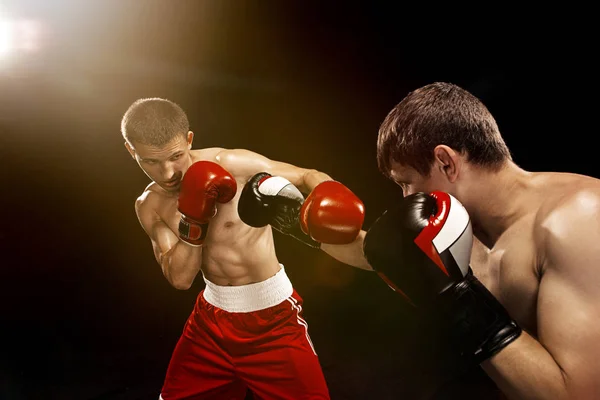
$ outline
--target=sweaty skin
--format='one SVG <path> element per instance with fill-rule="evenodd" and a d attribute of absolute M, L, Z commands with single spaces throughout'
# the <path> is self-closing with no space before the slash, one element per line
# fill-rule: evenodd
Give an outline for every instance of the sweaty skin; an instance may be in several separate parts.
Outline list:
<path fill-rule="evenodd" d="M 182 176 L 174 166 L 172 173 L 166 172 L 165 184 L 151 183 L 135 203 L 136 213 L 142 226 L 152 241 L 155 256 L 169 282 L 178 289 L 189 289 L 200 269 L 206 279 L 220 286 L 232 285 L 236 286 L 263 281 L 276 274 L 280 268 L 274 245 L 272 229 L 269 225 L 262 228 L 252 228 L 241 221 L 237 212 L 238 201 L 242 190 L 248 179 L 256 173 L 262 171 L 285 178 L 308 194 L 319 182 L 332 179 L 327 175 L 314 170 L 301 168 L 288 164 L 271 160 L 251 151 L 238 149 L 207 148 L 187 152 L 189 160 L 172 160 L 188 165 L 201 160 L 216 162 L 233 175 L 237 183 L 237 193 L 231 202 L 217 205 L 217 214 L 210 222 L 207 238 L 201 247 L 189 246 L 177 237 L 180 214 L 177 209 L 178 185 Z M 361 231 L 355 242 L 347 245 L 322 245 L 321 249 L 343 263 L 370 270 L 362 252 L 362 243 L 365 232 Z M 168 163 L 169 157 L 187 144 L 176 143 L 159 150 L 136 145 L 139 159 L 150 152 L 156 161 Z M 169 179 L 176 182 L 173 186 L 167 186 Z"/>

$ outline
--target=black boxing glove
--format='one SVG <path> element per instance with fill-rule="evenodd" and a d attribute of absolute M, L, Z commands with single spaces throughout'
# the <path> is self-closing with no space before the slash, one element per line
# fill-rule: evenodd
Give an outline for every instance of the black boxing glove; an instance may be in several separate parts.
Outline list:
<path fill-rule="evenodd" d="M 466 210 L 458 200 L 444 192 L 418 193 L 405 197 L 399 206 L 386 212 L 376 220 L 367 232 L 363 248 L 366 259 L 384 281 L 416 307 L 436 319 L 447 332 L 449 340 L 468 362 L 478 364 L 495 354 L 520 336 L 521 329 L 494 296 L 474 276 L 469 265 L 473 240 L 470 218 Z"/>
<path fill-rule="evenodd" d="M 243 189 L 238 204 L 238 213 L 242 221 L 248 225 L 256 228 L 270 225 L 279 232 L 289 235 L 314 248 L 320 248 L 320 244 L 302 231 L 299 219 L 301 209 L 305 199 L 299 189 L 284 178 L 271 175 L 265 172 L 256 174 L 248 180 Z"/>

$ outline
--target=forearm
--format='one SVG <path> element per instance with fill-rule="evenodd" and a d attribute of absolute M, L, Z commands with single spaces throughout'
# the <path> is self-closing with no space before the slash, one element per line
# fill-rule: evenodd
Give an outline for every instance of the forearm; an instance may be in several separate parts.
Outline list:
<path fill-rule="evenodd" d="M 497 354 L 480 364 L 485 371 L 509 399 L 544 400 L 552 400 L 573 399 L 573 395 L 568 393 L 564 374 L 551 355 L 539 342 L 525 332 L 523 332 L 520 337 Z"/>
<path fill-rule="evenodd" d="M 160 257 L 159 262 L 162 268 L 164 275 L 171 285 L 176 288 L 181 290 L 185 290 L 189 289 L 193 282 L 201 267 L 202 255 L 201 247 L 193 246 L 185 243 L 179 240 L 171 249 Z"/>
<path fill-rule="evenodd" d="M 304 193 L 310 193 L 316 186 L 322 182 L 326 181 L 333 180 L 330 176 L 324 173 L 317 170 L 308 170 L 303 174 L 302 181 L 298 186 L 299 190 Z"/>
<path fill-rule="evenodd" d="M 366 232 L 365 231 L 361 231 L 355 241 L 351 243 L 342 245 L 321 244 L 321 250 L 322 250 L 337 260 L 343 263 L 359 268 L 372 271 L 371 267 L 368 263 L 363 252 L 363 243 Z"/>

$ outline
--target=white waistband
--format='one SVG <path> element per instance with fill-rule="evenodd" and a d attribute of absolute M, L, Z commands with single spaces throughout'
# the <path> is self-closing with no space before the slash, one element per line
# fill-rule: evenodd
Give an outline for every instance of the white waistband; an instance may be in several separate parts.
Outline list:
<path fill-rule="evenodd" d="M 217 285 L 209 281 L 204 278 L 206 285 L 203 295 L 206 301 L 212 305 L 228 312 L 236 313 L 240 313 L 256 311 L 268 308 L 279 304 L 292 295 L 293 291 L 292 284 L 285 272 L 283 265 L 280 264 L 282 268 L 275 275 L 261 282 L 240 286 L 223 286 Z"/>

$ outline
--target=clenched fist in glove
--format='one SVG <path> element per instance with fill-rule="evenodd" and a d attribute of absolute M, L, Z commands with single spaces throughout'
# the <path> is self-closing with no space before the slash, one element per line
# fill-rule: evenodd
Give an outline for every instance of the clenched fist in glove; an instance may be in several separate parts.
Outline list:
<path fill-rule="evenodd" d="M 281 232 L 292 236 L 313 247 L 320 247 L 320 243 L 335 244 L 347 244 L 352 242 L 357 238 L 364 220 L 364 206 L 361 200 L 342 184 L 335 181 L 325 181 L 316 186 L 305 201 L 303 194 L 292 184 L 287 179 L 262 172 L 253 176 L 246 184 L 242 192 L 238 206 L 238 212 L 241 219 L 247 224 L 254 227 L 261 227 L 269 224 L 275 229 Z"/>
<path fill-rule="evenodd" d="M 218 164 L 210 161 L 198 161 L 189 167 L 182 179 L 178 201 L 178 210 L 182 214 L 179 225 L 179 234 L 181 239 L 191 245 L 200 246 L 204 241 L 208 227 L 209 221 L 216 213 L 216 203 L 226 203 L 232 200 L 236 193 L 237 187 L 236 181 L 231 174 Z"/>
<path fill-rule="evenodd" d="M 404 296 L 416 307 L 439 321 L 447 332 L 448 339 L 468 361 L 478 364 L 495 354 L 520 336 L 521 329 L 494 296 L 473 275 L 470 266 L 470 261 L 473 237 L 470 218 L 466 210 L 457 199 L 444 192 L 416 193 L 404 198 L 399 206 L 386 212 L 376 220 L 367 232 L 364 242 L 364 254 L 370 265 L 390 287 Z"/>

